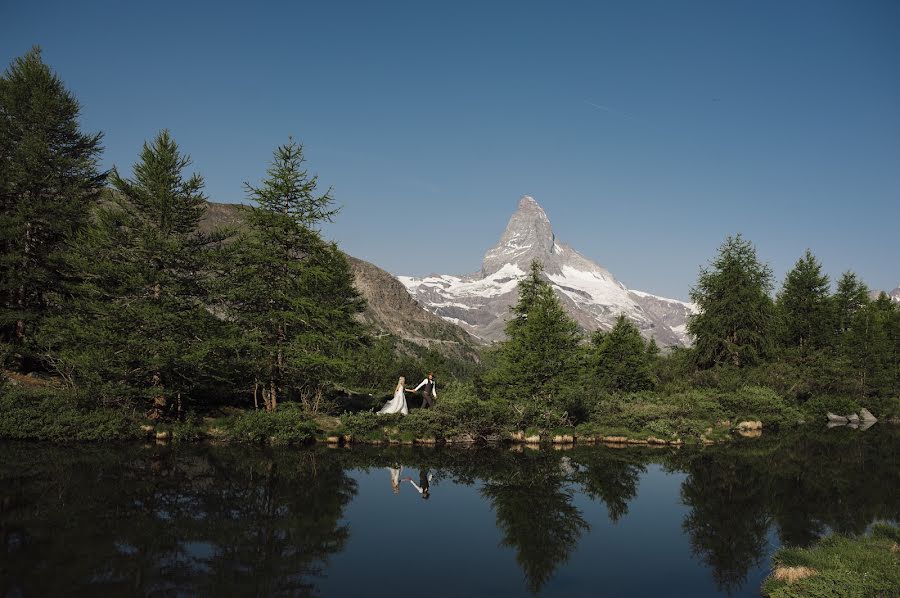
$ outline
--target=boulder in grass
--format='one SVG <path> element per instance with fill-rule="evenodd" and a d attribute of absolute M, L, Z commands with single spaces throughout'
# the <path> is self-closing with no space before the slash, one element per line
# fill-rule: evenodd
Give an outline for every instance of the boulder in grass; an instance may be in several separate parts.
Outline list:
<path fill-rule="evenodd" d="M 828 411 L 827 416 L 829 423 L 838 424 L 844 424 L 848 423 L 848 418 L 844 416 L 839 416 Z"/>
<path fill-rule="evenodd" d="M 878 421 L 876 417 L 868 410 L 866 408 L 862 408 L 859 413 L 859 417 L 861 422 L 869 423 L 868 422 L 874 423 Z"/>

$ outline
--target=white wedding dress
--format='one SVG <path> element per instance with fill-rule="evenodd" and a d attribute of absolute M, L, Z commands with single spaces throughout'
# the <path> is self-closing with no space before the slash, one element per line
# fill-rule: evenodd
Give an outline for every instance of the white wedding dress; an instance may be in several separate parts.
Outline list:
<path fill-rule="evenodd" d="M 405 397 L 404 389 L 402 387 L 397 389 L 392 400 L 385 404 L 383 408 L 377 414 L 387 414 L 400 413 L 404 415 L 408 415 L 408 409 Z"/>

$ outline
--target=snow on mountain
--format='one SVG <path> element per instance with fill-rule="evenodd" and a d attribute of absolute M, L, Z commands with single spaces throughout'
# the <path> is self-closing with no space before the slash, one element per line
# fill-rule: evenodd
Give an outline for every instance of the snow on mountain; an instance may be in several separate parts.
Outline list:
<path fill-rule="evenodd" d="M 532 259 L 543 263 L 545 275 L 567 310 L 585 330 L 610 329 L 618 315 L 623 313 L 637 325 L 646 337 L 656 339 L 662 346 L 690 344 L 686 329 L 687 316 L 695 310 L 692 304 L 656 296 L 645 292 L 629 290 L 607 270 L 557 239 L 545 212 L 531 196 L 523 196 L 520 201 L 498 244 L 487 251 L 480 270 L 474 274 L 462 276 L 434 275 L 422 278 L 397 276 L 413 297 L 428 310 L 462 327 L 474 335 L 487 340 L 502 340 L 510 306 L 517 300 L 517 282 L 528 272 Z"/>
<path fill-rule="evenodd" d="M 893 290 L 889 293 L 889 295 L 893 301 L 898 302 L 900 302 L 900 285 L 898 285 L 898 287 Z"/>

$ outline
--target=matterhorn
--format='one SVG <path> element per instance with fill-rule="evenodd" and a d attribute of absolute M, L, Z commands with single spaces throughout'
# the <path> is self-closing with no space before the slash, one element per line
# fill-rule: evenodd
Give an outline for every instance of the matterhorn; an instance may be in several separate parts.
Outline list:
<path fill-rule="evenodd" d="M 692 304 L 626 288 L 606 269 L 557 239 L 546 213 L 531 196 L 523 196 L 498 244 L 486 252 L 480 271 L 469 275 L 431 275 L 423 278 L 398 276 L 411 295 L 426 309 L 488 342 L 502 340 L 510 306 L 517 301 L 517 280 L 526 275 L 533 260 L 543 263 L 544 274 L 568 312 L 585 331 L 609 330 L 620 313 L 636 324 L 646 338 L 654 338 L 662 347 L 690 345 L 690 339 L 686 331 L 687 317 L 695 310 Z"/>

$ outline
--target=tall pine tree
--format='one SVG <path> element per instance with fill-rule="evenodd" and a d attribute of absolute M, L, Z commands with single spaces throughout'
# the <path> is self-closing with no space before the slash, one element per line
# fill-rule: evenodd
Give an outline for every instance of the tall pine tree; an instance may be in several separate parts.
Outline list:
<path fill-rule="evenodd" d="M 813 254 L 808 250 L 796 263 L 793 269 L 786 274 L 782 289 L 776 300 L 776 309 L 780 345 L 787 348 L 795 348 L 803 352 L 824 347 L 830 340 L 832 327 L 829 294 L 829 279 L 821 270 L 821 266 Z"/>
<path fill-rule="evenodd" d="M 334 244 L 325 242 L 314 227 L 336 214 L 330 193 L 316 194 L 317 179 L 305 170 L 302 145 L 291 140 L 276 149 L 265 179 L 259 187 L 246 184 L 249 198 L 259 207 L 248 208 L 248 227 L 230 249 L 230 266 L 223 280 L 222 295 L 224 311 L 240 329 L 242 337 L 241 352 L 254 380 L 253 393 L 256 403 L 260 396 L 266 409 L 274 410 L 283 397 L 300 399 L 305 408 L 315 412 L 320 408 L 328 386 L 335 383 L 347 367 L 351 350 L 359 345 L 363 332 L 355 317 L 364 307 L 364 301 L 353 286 L 353 278 L 347 260 Z"/>
<path fill-rule="evenodd" d="M 857 313 L 869 303 L 869 288 L 852 272 L 848 271 L 843 273 L 837 284 L 835 293 L 831 300 L 832 310 L 832 321 L 834 328 L 834 332 L 840 339 L 850 328 Z"/>
<path fill-rule="evenodd" d="M 637 327 L 624 316 L 619 315 L 611 332 L 604 334 L 595 334 L 592 339 L 592 365 L 599 385 L 611 391 L 632 392 L 652 389 L 654 385 L 652 366 L 658 352 L 655 342 L 651 345 L 645 343 Z"/>
<path fill-rule="evenodd" d="M 78 123 L 80 107 L 74 96 L 42 60 L 40 48 L 34 48 L 23 56 L 15 59 L 0 79 L 0 342 L 6 341 L 15 347 L 15 352 L 30 354 L 36 349 L 30 344 L 34 327 L 63 285 L 60 266 L 66 242 L 83 227 L 104 184 L 105 174 L 98 170 L 102 135 L 82 133 Z"/>
<path fill-rule="evenodd" d="M 492 397 L 509 400 L 532 409 L 534 417 L 541 423 L 549 423 L 564 417 L 566 408 L 564 402 L 568 389 L 579 380 L 580 353 L 579 346 L 582 336 L 578 325 L 565 311 L 548 282 L 541 277 L 542 265 L 534 261 L 526 278 L 519 282 L 519 302 L 511 307 L 512 317 L 506 327 L 507 338 L 494 352 L 492 364 L 482 377 L 486 392 Z"/>
<path fill-rule="evenodd" d="M 772 288 L 772 272 L 769 266 L 760 262 L 751 243 L 739 235 L 727 237 L 710 267 L 702 269 L 696 286 L 692 288 L 689 295 L 700 311 L 689 318 L 688 331 L 695 338 L 694 352 L 699 367 L 709 367 L 719 364 L 729 364 L 739 367 L 756 364 L 769 352 L 772 342 L 773 305 L 769 294 Z"/>
<path fill-rule="evenodd" d="M 175 402 L 180 412 L 182 398 L 193 394 L 210 367 L 210 356 L 217 346 L 221 322 L 208 311 L 209 249 L 220 239 L 200 233 L 197 227 L 206 207 L 202 178 L 196 174 L 186 177 L 183 171 L 191 164 L 167 131 L 163 131 L 149 144 L 145 143 L 130 180 L 113 173 L 112 180 L 115 190 L 110 204 L 98 209 L 94 223 L 77 239 L 70 254 L 69 268 L 78 282 L 72 289 L 68 309 L 59 314 L 43 336 L 59 372 L 79 386 L 86 386 L 100 396 L 152 399 L 152 414 L 160 415 Z"/>

